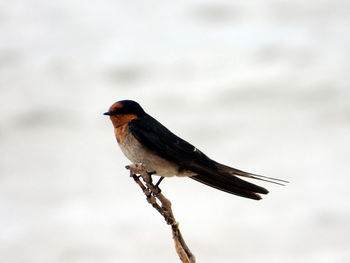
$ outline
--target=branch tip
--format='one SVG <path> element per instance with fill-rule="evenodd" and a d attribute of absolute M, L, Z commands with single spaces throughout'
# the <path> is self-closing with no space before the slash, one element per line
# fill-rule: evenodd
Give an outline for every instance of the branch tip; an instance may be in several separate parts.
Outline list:
<path fill-rule="evenodd" d="M 134 181 L 139 185 L 143 192 L 146 196 L 147 202 L 151 204 L 164 218 L 167 224 L 171 226 L 174 243 L 176 251 L 182 263 L 195 263 L 195 257 L 190 250 L 186 244 L 181 234 L 179 227 L 179 223 L 176 221 L 171 208 L 171 202 L 163 195 L 158 186 L 155 186 L 152 182 L 152 178 L 150 174 L 146 171 L 145 167 L 142 163 L 140 164 L 133 164 L 124 166 L 126 169 L 130 170 L 130 177 L 133 177 Z M 143 182 L 139 179 L 142 178 Z M 141 176 L 137 176 L 138 173 Z M 159 200 L 160 206 L 158 203 Z"/>

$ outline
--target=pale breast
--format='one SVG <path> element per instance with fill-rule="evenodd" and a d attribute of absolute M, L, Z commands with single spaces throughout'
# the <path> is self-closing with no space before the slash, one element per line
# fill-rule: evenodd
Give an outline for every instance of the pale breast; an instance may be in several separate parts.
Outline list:
<path fill-rule="evenodd" d="M 116 133 L 120 147 L 124 154 L 128 159 L 134 163 L 143 163 L 146 167 L 147 171 L 151 172 L 155 171 L 157 175 L 165 177 L 175 176 L 191 176 L 195 173 L 187 170 L 183 170 L 179 171 L 179 166 L 175 163 L 162 158 L 146 148 L 140 144 L 138 140 L 128 132 L 125 132 L 122 140 Z M 128 129 L 127 126 L 124 128 Z"/>

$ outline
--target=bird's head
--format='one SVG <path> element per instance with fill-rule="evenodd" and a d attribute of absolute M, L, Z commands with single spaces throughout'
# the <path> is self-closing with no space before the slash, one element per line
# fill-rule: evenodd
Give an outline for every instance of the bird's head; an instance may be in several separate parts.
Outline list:
<path fill-rule="evenodd" d="M 124 100 L 116 102 L 109 108 L 109 111 L 105 112 L 104 115 L 108 115 L 113 123 L 114 127 L 118 127 L 125 124 L 134 119 L 136 119 L 145 114 L 144 110 L 142 108 L 137 102 L 130 100 Z"/>

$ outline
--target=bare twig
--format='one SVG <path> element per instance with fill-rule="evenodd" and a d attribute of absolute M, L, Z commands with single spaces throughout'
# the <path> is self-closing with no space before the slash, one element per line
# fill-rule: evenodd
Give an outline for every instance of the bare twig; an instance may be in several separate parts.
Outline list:
<path fill-rule="evenodd" d="M 125 167 L 130 171 L 130 175 L 140 187 L 146 196 L 147 200 L 164 218 L 167 224 L 171 226 L 176 251 L 178 255 L 183 263 L 195 263 L 195 256 L 191 252 L 184 240 L 181 234 L 179 227 L 179 223 L 176 221 L 171 208 L 171 202 L 161 193 L 159 188 L 155 186 L 152 182 L 152 178 L 147 172 L 145 168 L 142 164 L 132 164 Z M 140 179 L 142 176 L 143 182 Z M 160 204 L 156 201 L 159 200 Z M 141 176 L 136 176 L 139 174 Z"/>

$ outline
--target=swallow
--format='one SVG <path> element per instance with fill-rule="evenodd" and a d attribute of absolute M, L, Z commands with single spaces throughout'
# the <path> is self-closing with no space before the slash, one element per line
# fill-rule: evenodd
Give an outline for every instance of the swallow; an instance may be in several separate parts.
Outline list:
<path fill-rule="evenodd" d="M 269 182 L 277 184 L 287 183 L 287 181 L 259 175 L 242 171 L 214 161 L 193 145 L 177 136 L 155 119 L 145 112 L 141 106 L 136 102 L 131 100 L 123 100 L 114 103 L 104 115 L 108 115 L 112 122 L 116 139 L 124 155 L 133 163 L 142 163 L 150 175 L 154 174 L 160 176 L 157 186 L 164 177 L 178 176 L 181 177 L 188 177 L 207 185 L 234 195 L 257 200 L 261 199 L 260 194 L 268 194 L 268 190 L 262 187 L 238 178 L 245 177 Z"/>

